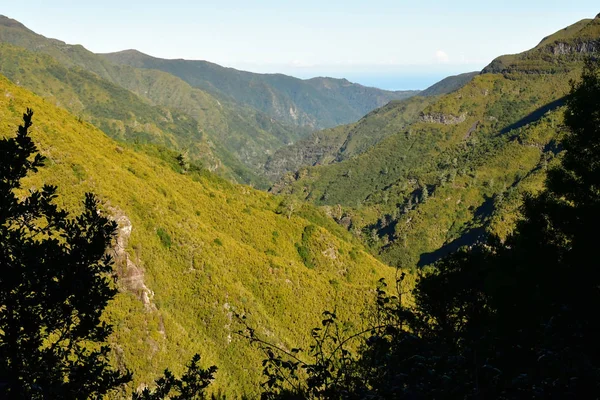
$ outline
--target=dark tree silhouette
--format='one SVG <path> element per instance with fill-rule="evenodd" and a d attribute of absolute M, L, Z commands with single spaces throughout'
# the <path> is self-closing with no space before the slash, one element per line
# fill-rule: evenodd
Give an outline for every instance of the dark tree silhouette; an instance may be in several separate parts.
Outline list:
<path fill-rule="evenodd" d="M 108 360 L 109 348 L 105 343 L 112 329 L 100 317 L 109 300 L 117 293 L 111 282 L 112 259 L 105 253 L 116 231 L 116 223 L 103 216 L 98 209 L 98 202 L 92 194 L 86 194 L 83 213 L 73 218 L 54 204 L 57 187 L 48 185 L 23 195 L 20 181 L 45 163 L 29 135 L 33 112 L 28 109 L 15 137 L 0 140 L 0 267 L 2 271 L 0 275 L 0 395 L 6 398 L 62 398 L 77 399 L 98 398 L 130 380 L 131 374 L 112 369 Z"/>
<path fill-rule="evenodd" d="M 156 387 L 152 389 L 145 388 L 142 392 L 133 394 L 133 400 L 160 400 L 164 399 L 179 400 L 200 400 L 206 398 L 204 392 L 206 388 L 212 381 L 218 367 L 212 366 L 207 369 L 202 369 L 199 364 L 200 360 L 200 356 L 196 354 L 188 365 L 187 370 L 180 378 L 175 377 L 167 368 L 164 372 L 164 376 L 155 381 Z"/>
<path fill-rule="evenodd" d="M 264 398 L 409 399 L 491 399 L 568 399 L 597 398 L 600 393 L 600 324 L 595 312 L 600 306 L 600 263 L 598 259 L 598 228 L 600 224 L 600 62 L 590 59 L 585 65 L 580 82 L 573 83 L 566 105 L 562 163 L 548 172 L 546 189 L 538 195 L 525 197 L 522 209 L 522 219 L 511 236 L 504 242 L 492 237 L 482 244 L 447 256 L 421 275 L 413 292 L 414 305 L 407 307 L 380 288 L 377 298 L 377 323 L 363 338 L 356 355 L 345 355 L 346 364 L 327 364 L 327 377 L 335 377 L 335 385 L 328 385 L 326 394 L 314 383 L 316 375 L 292 354 L 287 354 L 276 346 L 260 341 L 261 348 L 271 351 L 264 363 L 267 382 Z M 317 360 L 335 360 L 334 356 L 314 346 L 311 355 Z M 296 373 L 304 365 L 302 376 Z"/>

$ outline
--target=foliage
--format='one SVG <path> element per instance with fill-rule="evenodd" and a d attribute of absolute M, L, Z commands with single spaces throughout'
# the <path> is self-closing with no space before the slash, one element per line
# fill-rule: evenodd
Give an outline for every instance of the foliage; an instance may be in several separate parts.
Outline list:
<path fill-rule="evenodd" d="M 371 138 L 373 130 L 386 133 L 375 144 L 347 159 L 339 158 L 333 163 L 326 161 L 311 167 L 305 167 L 273 187 L 275 191 L 310 201 L 315 204 L 342 208 L 335 220 L 359 236 L 383 262 L 406 268 L 423 267 L 464 246 L 471 246 L 492 233 L 505 240 L 519 216 L 520 197 L 527 192 L 537 192 L 543 189 L 546 170 L 557 163 L 560 150 L 557 132 L 563 122 L 563 109 L 569 88 L 568 81 L 579 74 L 583 65 L 581 53 L 565 55 L 555 54 L 553 50 L 567 39 L 575 44 L 592 42 L 600 37 L 597 19 L 583 21 L 574 28 L 546 39 L 542 45 L 518 56 L 551 66 L 561 65 L 554 73 L 528 73 L 516 70 L 508 74 L 495 73 L 491 70 L 476 76 L 459 90 L 437 98 L 430 98 L 413 120 L 407 119 L 408 111 L 392 104 L 367 116 L 359 123 L 320 134 L 319 141 L 336 140 L 344 130 L 352 132 L 352 138 Z M 594 45 L 585 45 L 582 50 L 594 52 Z M 418 96 L 401 103 L 415 102 Z M 422 202 L 425 189 L 428 201 Z"/>
<path fill-rule="evenodd" d="M 320 78 L 305 80 L 279 74 L 258 74 L 226 68 L 206 61 L 178 60 L 169 60 L 152 57 L 134 50 L 128 50 L 120 52 L 105 54 L 105 58 L 117 64 L 149 69 L 160 70 L 174 75 L 182 79 L 192 86 L 206 91 L 221 99 L 236 101 L 260 111 L 272 118 L 287 124 L 308 127 L 312 129 L 330 127 L 355 121 L 373 109 L 383 106 L 390 101 L 406 98 L 418 93 L 418 91 L 389 91 L 353 84 L 344 79 Z"/>
<path fill-rule="evenodd" d="M 600 306 L 598 287 L 600 276 L 597 264 L 595 232 L 600 221 L 600 146 L 600 65 L 595 61 L 588 61 L 582 74 L 582 81 L 574 84 L 567 102 L 565 122 L 569 130 L 562 141 L 565 151 L 562 163 L 550 169 L 547 180 L 547 188 L 535 196 L 527 197 L 516 230 L 503 242 L 493 236 L 483 244 L 451 254 L 422 272 L 412 293 L 414 302 L 405 302 L 398 296 L 389 296 L 383 287 L 378 288 L 375 323 L 357 351 L 346 350 L 335 334 L 319 334 L 320 328 L 314 330 L 315 343 L 310 352 L 314 364 L 298 358 L 299 351 L 287 351 L 258 338 L 253 330 L 246 327 L 246 336 L 266 353 L 263 398 L 342 399 L 453 398 L 499 398 L 503 399 L 594 398 L 600 389 L 599 345 L 597 340 L 600 324 L 590 310 Z M 332 330 L 340 326 L 333 313 L 326 313 L 322 325 Z M 329 340 L 343 349 L 337 359 L 329 346 L 322 346 Z"/>
<path fill-rule="evenodd" d="M 265 165 L 265 172 L 268 177 L 275 180 L 279 179 L 287 173 L 297 173 L 297 177 L 302 177 L 302 167 L 317 165 L 326 165 L 339 162 L 361 154 L 388 136 L 398 133 L 417 120 L 421 111 L 437 98 L 431 97 L 412 96 L 408 99 L 397 101 L 392 101 L 386 105 L 371 112 L 355 123 L 312 133 L 308 138 L 277 150 L 267 161 Z"/>
<path fill-rule="evenodd" d="M 312 329 L 311 334 L 313 341 L 309 348 L 308 355 L 311 361 L 304 361 L 300 358 L 303 350 L 299 348 L 294 348 L 289 351 L 283 349 L 264 340 L 257 336 L 256 331 L 247 324 L 244 316 L 238 317 L 245 328 L 237 333 L 244 337 L 257 347 L 265 354 L 266 358 L 263 362 L 263 374 L 265 381 L 261 384 L 263 391 L 261 398 L 266 399 L 274 399 L 291 397 L 296 398 L 336 398 L 342 387 L 357 385 L 359 377 L 353 375 L 349 369 L 354 363 L 351 353 L 348 349 L 348 342 L 367 332 L 363 332 L 347 337 L 342 325 L 338 322 L 337 315 L 333 312 L 325 311 L 321 323 L 322 327 Z"/>
<path fill-rule="evenodd" d="M 268 182 L 258 175 L 268 153 L 303 136 L 306 132 L 280 123 L 253 109 L 228 100 L 218 99 L 206 92 L 190 85 L 173 75 L 156 70 L 139 69 L 113 64 L 102 56 L 92 53 L 80 46 L 72 46 L 36 34 L 17 22 L 1 16 L 0 21 L 0 72 L 15 82 L 19 82 L 29 89 L 97 126 L 110 136 L 122 140 L 155 143 L 189 154 L 191 160 L 200 161 L 228 179 L 251 184 L 264 188 L 268 187 Z"/>
<path fill-rule="evenodd" d="M 33 111 L 29 110 L 24 114 L 16 138 L 0 139 L 0 262 L 3 272 L 0 282 L 0 378 L 2 395 L 12 398 L 97 398 L 131 380 L 131 374 L 111 368 L 108 358 L 110 349 L 106 342 L 113 328 L 101 319 L 102 312 L 117 292 L 110 280 L 112 273 L 112 258 L 105 253 L 115 234 L 116 224 L 99 213 L 97 199 L 90 193 L 86 194 L 83 212 L 75 218 L 69 218 L 67 212 L 56 206 L 57 186 L 47 185 L 38 190 L 31 190 L 24 199 L 17 195 L 23 180 L 29 173 L 38 171 L 45 161 L 30 137 Z"/>
<path fill-rule="evenodd" d="M 228 396 L 244 393 L 254 396 L 260 376 L 260 356 L 250 351 L 247 343 L 234 339 L 229 317 L 233 309 L 248 311 L 258 322 L 258 330 L 268 326 L 272 337 L 283 343 L 306 343 L 310 338 L 304 328 L 319 322 L 312 310 L 325 308 L 327 304 L 338 303 L 338 315 L 345 317 L 362 309 L 370 288 L 380 276 L 393 277 L 393 270 L 369 256 L 355 238 L 314 206 L 304 203 L 290 219 L 275 212 L 281 197 L 231 183 L 192 163 L 188 172 L 183 175 L 176 158 L 179 152 L 148 144 L 117 143 L 89 124 L 0 77 L 0 120 L 8 126 L 17 124 L 21 116 L 16 112 L 28 105 L 36 109 L 36 125 L 31 133 L 42 154 L 47 157 L 46 167 L 25 179 L 17 196 L 27 196 L 27 189 L 40 188 L 45 183 L 61 187 L 60 207 L 77 214 L 83 210 L 79 200 L 87 192 L 97 193 L 101 210 L 119 222 L 119 232 L 114 252 L 119 292 L 106 308 L 102 319 L 115 327 L 109 340 L 113 350 L 112 360 L 117 368 L 127 366 L 134 374 L 132 383 L 120 397 L 143 384 L 150 385 L 167 365 L 176 377 L 184 373 L 186 361 L 197 351 L 208 365 L 219 365 L 219 372 L 208 389 L 211 393 L 221 391 Z M 293 243 L 301 242 L 305 227 L 312 224 L 319 227 L 310 244 L 315 269 L 307 269 Z M 169 234 L 171 245 L 167 249 L 157 234 L 159 227 Z M 223 246 L 213 242 L 217 237 Z M 331 282 L 339 281 L 336 289 Z"/>
<path fill-rule="evenodd" d="M 289 196 L 282 199 L 277 208 L 276 211 L 279 214 L 285 215 L 289 220 L 296 210 L 297 211 L 300 206 L 299 200 Z"/>
<path fill-rule="evenodd" d="M 534 74 L 560 74 L 572 68 L 574 64 L 583 62 L 590 52 L 597 51 L 597 41 L 600 34 L 600 18 L 591 19 L 584 19 L 545 38 L 533 49 L 528 52 L 514 55 L 507 55 L 496 58 L 482 71 L 487 72 L 501 73 L 511 78 L 521 73 Z"/>
<path fill-rule="evenodd" d="M 170 248 L 172 243 L 172 241 L 171 237 L 168 232 L 164 229 L 160 227 L 158 228 L 157 229 L 157 234 L 160 239 L 161 242 L 165 247 Z"/>
<path fill-rule="evenodd" d="M 207 369 L 202 369 L 199 364 L 200 360 L 200 356 L 196 354 L 187 366 L 186 372 L 179 378 L 175 377 L 167 368 L 164 372 L 164 376 L 155 381 L 156 387 L 153 389 L 146 388 L 139 393 L 134 393 L 132 399 L 135 400 L 161 400 L 167 398 L 173 400 L 197 400 L 206 398 L 204 394 L 204 390 L 212 381 L 218 367 L 212 366 Z"/>
<path fill-rule="evenodd" d="M 385 279 L 381 279 L 378 283 L 374 307 L 368 314 L 366 329 L 357 329 L 352 323 L 340 321 L 335 312 L 324 311 L 320 327 L 311 330 L 313 342 L 304 356 L 305 351 L 300 348 L 294 348 L 289 351 L 271 343 L 257 335 L 256 331 L 247 324 L 245 316 L 238 316 L 243 328 L 239 333 L 261 350 L 266 357 L 263 362 L 263 392 L 261 398 L 270 399 L 284 399 L 288 398 L 307 399 L 340 399 L 387 398 L 402 395 L 411 394 L 405 385 L 390 386 L 384 379 L 389 379 L 392 368 L 398 368 L 396 363 L 400 358 L 388 359 L 385 354 L 399 345 L 391 342 L 401 336 L 406 339 L 411 335 L 403 329 L 411 314 L 405 307 L 402 291 L 406 289 L 403 284 L 406 274 L 402 273 L 396 281 L 398 296 L 387 295 Z M 415 350 L 415 340 L 406 340 L 405 349 L 407 353 Z M 426 374 L 410 376 L 409 380 L 427 380 Z M 419 365 L 413 359 L 403 364 Z M 407 373 L 401 373 L 405 378 L 409 377 Z"/>

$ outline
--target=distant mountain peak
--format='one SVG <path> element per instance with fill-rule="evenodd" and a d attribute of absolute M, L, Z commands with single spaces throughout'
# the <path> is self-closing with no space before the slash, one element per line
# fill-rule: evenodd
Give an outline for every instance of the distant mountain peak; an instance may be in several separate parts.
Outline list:
<path fill-rule="evenodd" d="M 29 30 L 27 27 L 18 21 L 10 18 L 6 16 L 0 14 L 0 26 L 4 26 L 13 28 L 17 28 Z"/>
<path fill-rule="evenodd" d="M 148 55 L 136 49 L 126 49 L 121 51 L 115 52 L 115 54 L 134 54 L 148 56 Z"/>
<path fill-rule="evenodd" d="M 126 49 L 124 50 L 119 51 L 112 53 L 105 53 L 100 55 L 117 55 L 131 57 L 155 58 L 151 56 L 136 49 Z"/>

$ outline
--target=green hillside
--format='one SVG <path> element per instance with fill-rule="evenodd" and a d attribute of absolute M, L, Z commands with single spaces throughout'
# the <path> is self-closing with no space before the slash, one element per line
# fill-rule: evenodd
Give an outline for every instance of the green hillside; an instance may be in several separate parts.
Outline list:
<path fill-rule="evenodd" d="M 486 73 L 502 73 L 506 75 L 513 73 L 545 74 L 564 73 L 572 69 L 574 63 L 581 62 L 587 54 L 600 52 L 600 17 L 591 20 L 585 19 L 563 29 L 545 38 L 534 48 L 524 53 L 513 55 L 505 55 L 497 58 L 482 71 Z"/>
<path fill-rule="evenodd" d="M 435 84 L 416 95 L 407 99 L 391 101 L 386 105 L 371 112 L 356 123 L 341 126 L 312 133 L 308 138 L 298 141 L 292 145 L 281 148 L 271 155 L 265 165 L 265 175 L 275 183 L 288 173 L 294 173 L 303 167 L 318 165 L 325 165 L 341 161 L 358 155 L 366 151 L 386 137 L 398 133 L 417 120 L 424 108 L 435 101 L 437 96 L 458 90 L 472 80 L 480 72 L 472 72 L 448 77 Z M 289 177 L 276 184 L 274 188 L 277 192 L 279 186 L 286 183 Z"/>
<path fill-rule="evenodd" d="M 214 390 L 224 389 L 229 393 L 255 393 L 260 372 L 261 355 L 235 336 L 234 311 L 246 313 L 261 334 L 284 346 L 307 344 L 307 327 L 318 325 L 320 311 L 335 306 L 341 318 L 354 316 L 373 295 L 372 289 L 379 278 L 393 279 L 394 271 L 364 252 L 356 239 L 315 208 L 309 205 L 297 206 L 289 217 L 279 211 L 282 199 L 244 186 L 234 185 L 202 169 L 191 166 L 187 172 L 183 171 L 176 160 L 177 153 L 148 144 L 119 144 L 88 123 L 0 76 L 0 119 L 3 136 L 13 133 L 26 106 L 35 109 L 33 137 L 48 161 L 46 166 L 23 183 L 24 190 L 47 183 L 59 185 L 59 206 L 72 211 L 80 210 L 84 193 L 90 191 L 97 194 L 105 211 L 118 221 L 120 228 L 114 250 L 120 290 L 106 317 L 116 327 L 112 340 L 116 363 L 130 367 L 135 374 L 133 387 L 149 382 L 169 365 L 177 374 L 195 351 L 201 354 L 206 365 L 216 364 L 219 368 Z"/>
<path fill-rule="evenodd" d="M 418 93 L 418 91 L 388 91 L 364 86 L 350 82 L 344 79 L 318 78 L 303 80 L 281 74 L 257 74 L 224 67 L 205 61 L 179 60 L 171 60 L 156 58 L 134 50 L 128 50 L 103 55 L 113 63 L 135 67 L 159 70 L 175 75 L 191 85 L 224 99 L 235 101 L 265 113 L 276 120 L 292 125 L 304 126 L 313 129 L 321 129 L 354 122 L 372 110 L 386 104 L 390 101 L 406 98 Z"/>
<path fill-rule="evenodd" d="M 488 230 L 505 235 L 514 220 L 520 192 L 541 188 L 545 168 L 558 151 L 553 140 L 560 131 L 561 117 L 560 108 L 569 89 L 569 80 L 578 78 L 583 58 L 599 50 L 590 44 L 600 39 L 600 18 L 576 24 L 580 29 L 571 29 L 551 41 L 545 40 L 540 47 L 508 59 L 515 60 L 510 68 L 502 73 L 491 73 L 493 65 L 499 65 L 497 60 L 462 88 L 440 98 L 423 108 L 417 120 L 404 129 L 387 137 L 362 154 L 335 164 L 304 168 L 275 187 L 277 191 L 291 193 L 320 205 L 343 205 L 343 211 L 339 213 L 339 222 L 362 237 L 386 261 L 395 265 L 410 266 L 432 262 L 442 254 L 475 241 Z M 561 48 L 561 43 L 586 43 L 569 52 L 557 54 L 553 49 Z M 534 64 L 538 73 L 530 73 Z"/>
<path fill-rule="evenodd" d="M 293 173 L 306 166 L 325 165 L 341 161 L 358 155 L 366 151 L 386 137 L 399 132 L 418 118 L 422 110 L 436 99 L 433 97 L 414 96 L 408 99 L 390 102 L 385 106 L 371 112 L 356 123 L 312 133 L 310 137 L 278 150 L 270 157 L 265 165 L 265 174 L 272 180 L 276 181 L 287 173 Z"/>
<path fill-rule="evenodd" d="M 459 89 L 471 81 L 474 77 L 480 73 L 479 71 L 475 71 L 447 77 L 436 83 L 419 93 L 420 96 L 434 96 L 451 93 L 452 92 Z"/>
<path fill-rule="evenodd" d="M 12 58 L 3 58 L 0 62 L 10 78 L 39 94 L 52 97 L 73 96 L 70 92 L 80 92 L 87 89 L 85 84 L 76 82 L 71 78 L 62 80 L 60 89 L 64 92 L 53 92 L 54 87 L 42 87 L 40 80 L 60 80 L 66 75 L 86 75 L 86 80 L 95 80 L 94 85 L 115 91 L 115 85 L 125 89 L 138 96 L 132 107 L 141 107 L 140 103 L 168 108 L 172 114 L 184 114 L 198 122 L 194 128 L 188 128 L 188 133 L 177 130 L 172 131 L 169 138 L 162 138 L 155 142 L 175 141 L 175 148 L 194 154 L 198 153 L 189 144 L 190 135 L 195 141 L 205 141 L 204 154 L 208 154 L 207 147 L 213 147 L 212 154 L 204 159 L 212 168 L 218 170 L 221 163 L 225 166 L 224 176 L 233 176 L 242 182 L 266 186 L 265 182 L 256 176 L 269 154 L 277 149 L 302 137 L 308 131 L 286 126 L 251 108 L 228 101 L 217 99 L 205 91 L 195 88 L 178 78 L 165 72 L 114 65 L 102 57 L 92 53 L 81 46 L 68 45 L 55 39 L 48 39 L 31 31 L 16 21 L 0 16 L 0 42 L 16 46 L 28 52 L 22 55 L 25 65 L 18 65 Z M 106 104 L 97 105 L 93 87 L 91 94 L 74 100 L 75 105 L 69 100 L 60 104 L 74 112 L 82 110 L 94 116 L 94 109 Z M 134 98 L 122 91 L 117 96 Z M 151 119 L 152 124 L 159 125 L 162 121 Z M 106 132 L 113 136 L 118 136 L 117 132 Z M 104 117 L 108 115 L 113 117 L 112 113 L 104 113 Z M 123 107 L 120 112 L 130 111 Z M 47 69 L 45 63 L 52 64 Z M 37 55 L 44 57 L 36 60 Z"/>

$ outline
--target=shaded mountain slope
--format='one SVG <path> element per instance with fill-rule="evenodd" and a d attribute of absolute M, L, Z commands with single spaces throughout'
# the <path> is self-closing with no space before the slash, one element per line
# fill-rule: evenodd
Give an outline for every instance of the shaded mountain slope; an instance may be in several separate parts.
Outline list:
<path fill-rule="evenodd" d="M 164 71 L 179 77 L 194 87 L 200 88 L 222 98 L 236 101 L 265 113 L 271 117 L 287 124 L 309 127 L 313 129 L 327 128 L 356 121 L 369 112 L 391 101 L 406 98 L 418 93 L 418 91 L 388 91 L 364 86 L 342 79 L 326 78 L 322 77 L 304 80 L 280 74 L 257 74 L 224 67 L 205 61 L 158 59 L 132 49 L 115 53 L 102 54 L 109 60 L 117 64 Z"/>

